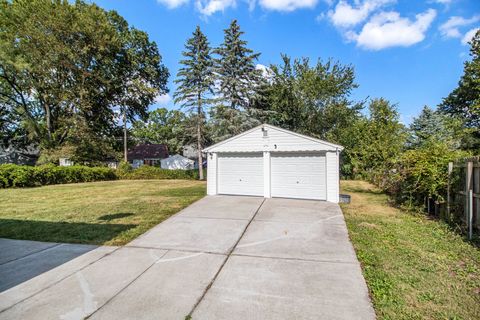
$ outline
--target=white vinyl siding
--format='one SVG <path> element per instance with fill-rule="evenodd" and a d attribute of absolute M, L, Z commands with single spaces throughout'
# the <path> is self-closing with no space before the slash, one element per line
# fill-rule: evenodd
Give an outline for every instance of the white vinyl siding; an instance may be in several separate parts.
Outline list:
<path fill-rule="evenodd" d="M 258 128 L 240 135 L 238 137 L 223 144 L 219 144 L 216 148 L 215 146 L 208 150 L 208 152 L 257 152 L 270 151 L 274 152 L 281 151 L 307 151 L 330 150 L 335 151 L 336 147 L 313 140 L 294 134 L 270 127 L 266 127 L 267 137 L 264 137 L 262 129 Z"/>
<path fill-rule="evenodd" d="M 266 198 L 278 197 L 323 200 L 338 203 L 339 199 L 339 156 L 344 147 L 332 143 L 299 134 L 270 125 L 265 124 L 218 143 L 203 150 L 206 154 L 208 161 L 207 192 L 210 195 L 222 194 L 262 196 Z"/>
<path fill-rule="evenodd" d="M 271 153 L 271 196 L 275 197 L 326 200 L 326 168 L 325 153 Z"/>
<path fill-rule="evenodd" d="M 217 155 L 218 154 L 215 153 L 207 155 L 207 194 L 210 195 L 215 195 L 218 193 L 217 190 Z"/>
<path fill-rule="evenodd" d="M 339 199 L 339 157 L 338 153 L 334 152 L 326 152 L 326 169 L 328 185 L 327 190 L 327 201 L 338 203 Z"/>
<path fill-rule="evenodd" d="M 264 196 L 264 187 L 263 183 L 264 179 L 263 172 L 263 153 L 230 153 L 228 154 L 218 154 L 217 166 L 218 174 L 217 178 L 218 194 L 244 195 L 259 196 Z"/>

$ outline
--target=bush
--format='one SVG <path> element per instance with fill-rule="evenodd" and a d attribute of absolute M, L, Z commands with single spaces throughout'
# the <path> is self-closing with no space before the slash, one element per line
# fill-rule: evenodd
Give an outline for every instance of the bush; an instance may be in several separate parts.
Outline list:
<path fill-rule="evenodd" d="M 389 173 L 383 175 L 383 189 L 393 196 L 398 203 L 405 203 L 411 205 L 418 205 L 423 203 L 425 197 L 430 197 L 438 200 L 443 201 L 446 194 L 448 179 L 448 163 L 460 158 L 467 156 L 468 152 L 450 149 L 446 143 L 440 142 L 432 142 L 421 148 L 407 151 L 399 158 L 394 167 Z"/>
<path fill-rule="evenodd" d="M 176 170 L 162 169 L 157 167 L 149 166 L 142 166 L 138 168 L 127 172 L 117 169 L 118 176 L 122 179 L 129 179 L 133 180 L 138 179 L 181 179 L 194 180 L 199 179 L 198 170 Z"/>
<path fill-rule="evenodd" d="M 119 164 L 116 173 L 117 171 L 117 175 L 122 176 L 126 175 L 134 170 L 131 164 L 127 162 L 123 161 L 122 160 Z"/>
<path fill-rule="evenodd" d="M 0 188 L 21 187 L 32 187 L 44 185 L 100 181 L 114 180 L 118 178 L 114 170 L 109 168 L 101 167 L 72 166 L 68 167 L 61 167 L 49 164 L 36 167 L 26 166 L 11 164 L 0 165 Z"/>

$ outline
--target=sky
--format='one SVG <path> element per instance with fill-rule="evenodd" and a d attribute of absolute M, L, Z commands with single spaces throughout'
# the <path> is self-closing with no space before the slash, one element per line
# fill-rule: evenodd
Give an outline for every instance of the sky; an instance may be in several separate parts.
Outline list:
<path fill-rule="evenodd" d="M 223 31 L 233 19 L 237 19 L 250 48 L 261 54 L 257 63 L 266 66 L 281 62 L 281 53 L 294 57 L 309 57 L 312 61 L 333 59 L 343 64 L 350 64 L 355 68 L 357 88 L 352 93 L 352 100 L 358 101 L 381 96 L 398 105 L 402 123 L 409 124 L 425 105 L 435 107 L 455 88 L 463 71 L 463 64 L 469 57 L 469 40 L 480 26 L 480 0 L 267 0 L 89 0 L 108 10 L 117 10 L 131 25 L 148 33 L 151 40 L 157 43 L 165 65 L 170 70 L 169 94 L 158 97 L 156 104 L 150 109 L 159 107 L 176 108 L 171 98 L 175 89 L 174 80 L 179 68 L 179 61 L 186 42 L 198 24 L 213 46 L 217 46 L 223 41 Z"/>

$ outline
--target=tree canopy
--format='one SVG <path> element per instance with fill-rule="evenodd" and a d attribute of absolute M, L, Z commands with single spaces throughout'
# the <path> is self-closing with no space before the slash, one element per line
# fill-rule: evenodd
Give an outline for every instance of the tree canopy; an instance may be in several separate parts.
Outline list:
<path fill-rule="evenodd" d="M 480 61 L 480 30 L 478 30 L 470 42 L 470 52 L 471 60 L 464 62 L 464 73 L 460 79 L 458 87 L 451 92 L 442 102 L 439 106 L 439 110 L 448 115 L 454 118 L 461 120 L 465 128 L 469 130 L 471 134 L 470 140 L 463 146 L 467 149 L 476 150 L 480 150 Z"/>
<path fill-rule="evenodd" d="M 159 108 L 148 113 L 148 121 L 137 120 L 132 123 L 131 134 L 134 140 L 138 143 L 148 143 L 163 144 L 167 145 L 170 154 L 181 154 L 183 150 L 181 149 L 188 140 L 185 128 L 187 119 L 184 113 L 178 110 L 168 110 L 165 108 Z"/>
<path fill-rule="evenodd" d="M 211 56 L 211 49 L 208 40 L 201 30 L 198 25 L 191 38 L 186 41 L 185 50 L 182 54 L 185 58 L 179 62 L 184 66 L 179 70 L 175 83 L 179 84 L 174 96 L 176 102 L 186 109 L 190 116 L 190 121 L 186 123 L 194 126 L 188 128 L 195 133 L 196 147 L 198 155 L 198 163 L 203 164 L 202 151 L 205 139 L 204 135 L 206 119 L 206 109 L 211 102 L 211 97 L 214 87 L 214 62 Z M 200 180 L 203 180 L 203 165 L 198 166 Z"/>
<path fill-rule="evenodd" d="M 146 116 L 148 107 L 158 94 L 167 92 L 166 83 L 169 73 L 163 64 L 156 44 L 149 40 L 146 33 L 128 26 L 127 22 L 114 11 L 107 12 L 96 5 L 80 1 L 73 3 L 68 1 L 30 0 L 0 0 L 0 86 L 1 90 L 0 105 L 4 110 L 8 110 L 8 122 L 13 129 L 26 131 L 29 141 L 38 145 L 43 149 L 53 149 L 74 143 L 82 136 L 88 141 L 110 137 L 117 127 L 116 111 L 119 107 L 128 107 L 128 115 L 131 119 Z"/>

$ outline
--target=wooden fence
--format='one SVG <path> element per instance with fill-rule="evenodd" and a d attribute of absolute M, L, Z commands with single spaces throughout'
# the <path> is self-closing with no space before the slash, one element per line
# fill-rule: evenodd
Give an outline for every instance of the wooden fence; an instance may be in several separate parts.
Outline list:
<path fill-rule="evenodd" d="M 449 174 L 446 207 L 442 215 L 449 221 L 457 223 L 465 228 L 470 239 L 472 238 L 474 232 L 480 231 L 480 157 L 472 157 L 449 163 L 448 174 Z"/>

